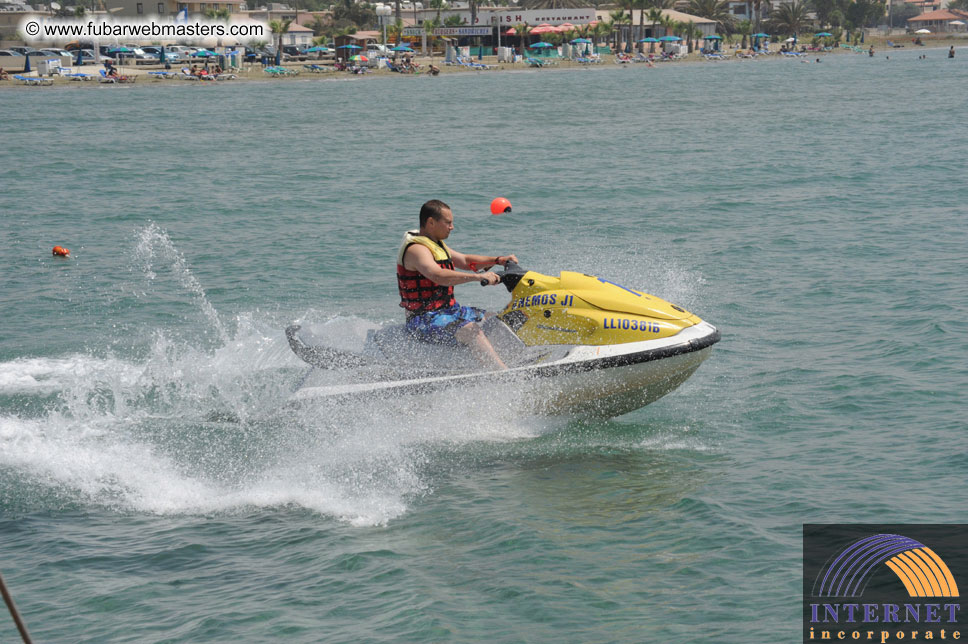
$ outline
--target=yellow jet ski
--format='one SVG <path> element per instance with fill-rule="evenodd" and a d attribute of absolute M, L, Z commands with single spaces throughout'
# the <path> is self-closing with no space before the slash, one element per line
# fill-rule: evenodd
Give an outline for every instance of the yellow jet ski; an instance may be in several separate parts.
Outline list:
<path fill-rule="evenodd" d="M 314 327 L 291 326 L 285 331 L 293 352 L 313 367 L 290 400 L 299 403 L 322 398 L 357 397 L 420 394 L 459 386 L 476 386 L 488 378 L 514 384 L 518 402 L 536 413 L 561 414 L 606 418 L 627 413 L 655 401 L 683 383 L 709 355 L 721 332 L 689 311 L 656 297 L 595 276 L 564 271 L 557 277 L 526 270 L 509 262 L 500 278 L 512 297 L 506 308 L 481 324 L 485 333 L 509 370 L 487 371 L 468 349 L 428 344 L 413 339 L 402 324 L 383 327 L 362 323 L 350 330 L 325 324 Z"/>

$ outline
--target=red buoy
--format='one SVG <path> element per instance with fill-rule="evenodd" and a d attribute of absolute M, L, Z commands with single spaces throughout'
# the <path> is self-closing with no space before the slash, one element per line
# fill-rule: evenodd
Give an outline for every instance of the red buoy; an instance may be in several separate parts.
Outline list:
<path fill-rule="evenodd" d="M 500 215 L 505 213 L 509 213 L 513 210 L 510 201 L 503 197 L 498 197 L 493 200 L 490 205 L 490 210 L 493 215 Z"/>
<path fill-rule="evenodd" d="M 52 250 L 52 255 L 57 256 L 66 257 L 70 256 L 70 250 L 66 248 L 59 246 L 55 246 Z"/>

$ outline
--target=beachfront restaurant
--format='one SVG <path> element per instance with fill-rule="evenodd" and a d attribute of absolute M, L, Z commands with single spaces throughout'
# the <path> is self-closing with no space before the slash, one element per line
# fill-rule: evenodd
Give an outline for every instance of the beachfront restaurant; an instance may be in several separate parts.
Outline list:
<path fill-rule="evenodd" d="M 938 9 L 911 18 L 907 21 L 909 30 L 913 32 L 922 29 L 927 29 L 932 33 L 965 33 L 968 22 L 968 12 L 950 9 Z"/>

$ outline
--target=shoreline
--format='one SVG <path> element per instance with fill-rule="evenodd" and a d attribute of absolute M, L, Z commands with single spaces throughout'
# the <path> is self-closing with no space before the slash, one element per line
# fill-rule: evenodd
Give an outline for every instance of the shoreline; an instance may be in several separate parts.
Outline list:
<path fill-rule="evenodd" d="M 484 74 L 506 72 L 534 72 L 588 69 L 631 68 L 649 69 L 660 66 L 705 63 L 718 64 L 782 59 L 779 54 L 761 55 L 751 58 L 740 58 L 735 55 L 738 50 L 729 49 L 722 60 L 706 60 L 696 51 L 681 59 L 668 61 L 655 61 L 651 66 L 640 62 L 618 64 L 613 53 L 604 55 L 602 64 L 583 64 L 569 59 L 559 58 L 546 59 L 557 63 L 546 68 L 533 67 L 526 63 L 496 63 L 496 56 L 485 56 L 481 62 L 492 67 L 484 70 L 454 65 L 445 65 L 441 57 L 419 56 L 414 58 L 422 70 L 416 74 L 402 74 L 385 69 L 372 69 L 365 74 L 354 74 L 331 69 L 325 72 L 313 72 L 303 66 L 333 61 L 314 61 L 292 62 L 281 66 L 297 71 L 296 75 L 271 75 L 264 72 L 260 63 L 249 64 L 240 72 L 234 72 L 237 78 L 220 81 L 188 81 L 189 84 L 204 85 L 213 84 L 310 80 L 314 81 L 337 80 L 358 80 L 388 77 L 434 77 L 425 71 L 431 63 L 440 68 L 440 75 L 461 74 Z M 869 37 L 860 47 L 865 48 L 865 52 L 857 52 L 838 47 L 830 51 L 807 51 L 799 60 L 806 60 L 834 55 L 866 55 L 866 48 L 874 46 L 876 56 L 887 55 L 900 49 L 927 52 L 947 51 L 951 47 L 968 49 L 968 37 L 926 39 L 922 37 L 923 46 L 914 45 L 906 34 L 907 42 L 890 39 L 903 47 L 892 48 L 886 45 L 887 38 L 879 36 Z M 154 85 L 186 84 L 184 78 L 165 78 L 149 76 L 148 72 L 165 71 L 163 65 L 127 66 L 118 66 L 119 73 L 127 73 L 136 77 L 135 83 L 103 83 L 98 80 L 100 65 L 84 65 L 72 69 L 92 76 L 88 81 L 74 80 L 62 76 L 44 77 L 54 82 L 42 87 L 73 86 L 85 87 L 98 86 Z M 38 87 L 25 84 L 12 76 L 21 72 L 8 72 L 9 80 L 0 82 L 0 88 Z M 180 64 L 168 71 L 177 72 L 187 64 Z"/>

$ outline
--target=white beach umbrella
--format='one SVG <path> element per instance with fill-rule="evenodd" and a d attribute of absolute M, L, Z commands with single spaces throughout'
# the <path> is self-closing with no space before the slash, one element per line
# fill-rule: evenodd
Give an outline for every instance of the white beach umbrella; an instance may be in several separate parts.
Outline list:
<path fill-rule="evenodd" d="M 950 25 L 954 25 L 961 26 L 966 24 L 965 22 L 958 20 L 953 20 L 948 23 Z"/>
<path fill-rule="evenodd" d="M 926 29 L 920 29 L 914 32 L 916 34 L 929 34 L 931 33 L 930 30 Z"/>

